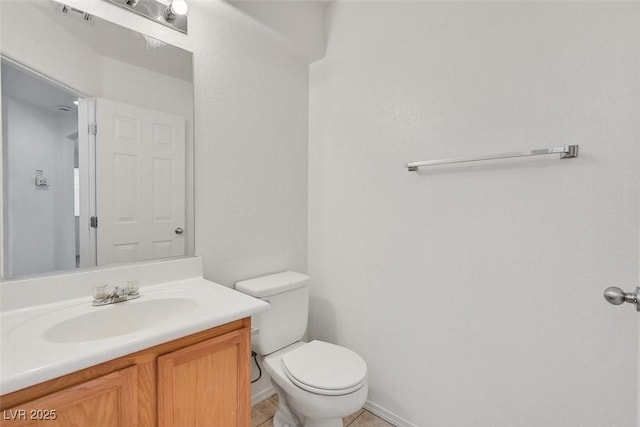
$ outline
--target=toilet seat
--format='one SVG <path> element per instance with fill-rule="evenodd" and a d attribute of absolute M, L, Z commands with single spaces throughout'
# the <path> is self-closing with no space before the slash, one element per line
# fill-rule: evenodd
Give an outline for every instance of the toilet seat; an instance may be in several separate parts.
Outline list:
<path fill-rule="evenodd" d="M 312 393 L 331 396 L 349 394 L 361 388 L 367 379 L 367 367 L 365 362 L 358 354 L 347 348 L 321 341 L 314 340 L 283 355 L 281 360 L 283 370 L 287 377 L 297 386 Z"/>

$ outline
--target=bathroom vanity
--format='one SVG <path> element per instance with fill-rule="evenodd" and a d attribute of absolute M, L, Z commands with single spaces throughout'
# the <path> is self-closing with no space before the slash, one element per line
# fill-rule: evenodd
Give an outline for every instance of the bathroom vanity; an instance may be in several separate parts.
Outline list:
<path fill-rule="evenodd" d="M 167 262 L 41 278 L 21 283 L 9 282 L 2 284 L 0 383 L 0 426 L 80 426 L 84 427 L 141 426 L 179 427 L 201 425 L 212 427 L 248 426 L 250 422 L 250 406 L 251 316 L 269 308 L 267 303 L 201 278 L 201 258 L 192 258 Z M 145 270 L 147 274 L 137 299 L 103 306 L 92 306 L 91 282 L 118 282 L 115 277 L 142 277 Z M 37 305 L 17 305 L 25 299 L 13 294 L 20 292 L 33 295 L 36 288 L 41 289 L 40 298 L 57 298 L 49 302 L 39 301 Z M 163 276 L 170 281 L 162 282 L 157 278 Z M 87 289 L 83 296 L 77 296 L 82 289 Z"/>
<path fill-rule="evenodd" d="M 3 413 L 2 425 L 7 426 L 114 426 L 180 426 L 201 425 L 204 419 L 207 426 L 250 426 L 250 318 L 245 318 L 106 362 L 2 396 L 0 405 Z"/>

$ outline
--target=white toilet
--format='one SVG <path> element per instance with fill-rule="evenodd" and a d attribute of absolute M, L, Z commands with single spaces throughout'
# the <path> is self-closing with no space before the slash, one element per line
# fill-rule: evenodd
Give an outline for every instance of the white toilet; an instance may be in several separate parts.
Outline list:
<path fill-rule="evenodd" d="M 366 401 L 368 391 L 366 363 L 358 354 L 344 347 L 320 341 L 301 342 L 307 327 L 308 311 L 308 276 L 294 272 L 285 272 L 237 282 L 236 290 L 271 303 L 267 312 L 252 317 L 253 327 L 258 329 L 252 340 L 252 349 L 262 357 L 265 369 L 270 376 L 279 397 L 279 405 L 274 420 L 274 427 L 342 427 L 342 418 L 359 410 Z"/>

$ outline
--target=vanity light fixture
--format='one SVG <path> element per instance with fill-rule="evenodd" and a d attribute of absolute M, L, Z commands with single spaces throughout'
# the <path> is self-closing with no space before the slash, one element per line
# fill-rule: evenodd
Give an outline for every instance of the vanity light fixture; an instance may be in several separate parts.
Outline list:
<path fill-rule="evenodd" d="M 187 18 L 188 6 L 186 0 L 172 0 L 171 2 L 154 0 L 104 0 L 115 4 L 127 10 L 145 17 L 156 22 L 181 32 L 187 35 Z"/>

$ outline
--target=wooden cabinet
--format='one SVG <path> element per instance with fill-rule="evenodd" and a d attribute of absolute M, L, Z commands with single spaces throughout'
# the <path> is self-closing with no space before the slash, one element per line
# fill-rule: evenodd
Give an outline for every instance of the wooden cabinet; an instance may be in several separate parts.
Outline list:
<path fill-rule="evenodd" d="M 248 344 L 238 330 L 171 353 L 158 358 L 159 427 L 224 427 L 249 425 L 250 411 L 238 411 L 250 393 L 250 382 L 247 369 L 243 367 L 244 355 L 248 355 Z"/>
<path fill-rule="evenodd" d="M 3 425 L 15 427 L 38 427 L 42 426 L 55 427 L 123 427 L 130 426 L 132 420 L 137 420 L 136 388 L 137 374 L 137 368 L 133 366 L 48 395 L 3 412 Z"/>
<path fill-rule="evenodd" d="M 8 427 L 181 427 L 249 427 L 250 420 L 250 319 L 246 318 L 126 356 L 3 396 L 0 400 L 0 425 Z"/>

